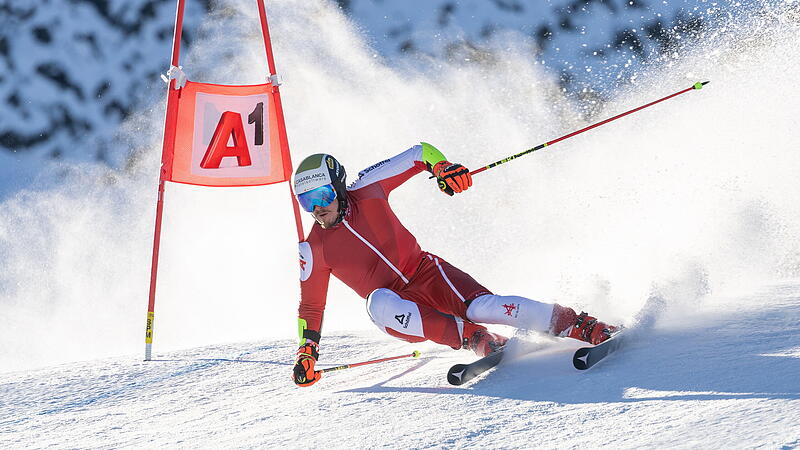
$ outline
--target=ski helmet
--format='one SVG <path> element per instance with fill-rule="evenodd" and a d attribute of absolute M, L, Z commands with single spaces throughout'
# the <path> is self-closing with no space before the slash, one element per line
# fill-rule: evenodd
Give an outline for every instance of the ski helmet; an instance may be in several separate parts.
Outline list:
<path fill-rule="evenodd" d="M 304 159 L 299 165 L 294 176 L 294 192 L 296 196 L 300 195 L 323 186 L 330 185 L 334 190 L 339 201 L 339 208 L 340 218 L 342 217 L 347 205 L 346 186 L 346 173 L 345 169 L 333 156 L 326 154 L 314 154 Z"/>

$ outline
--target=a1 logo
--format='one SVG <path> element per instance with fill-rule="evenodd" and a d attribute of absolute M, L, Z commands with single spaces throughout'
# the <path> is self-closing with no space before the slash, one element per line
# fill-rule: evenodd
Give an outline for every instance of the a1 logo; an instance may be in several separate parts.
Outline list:
<path fill-rule="evenodd" d="M 241 113 L 230 111 L 224 111 L 221 116 L 201 162 L 200 167 L 204 169 L 218 169 L 224 157 L 236 157 L 239 166 L 250 166 L 252 162 L 243 123 Z M 248 116 L 248 124 L 254 124 L 254 145 L 259 146 L 264 144 L 264 103 L 260 101 Z M 232 142 L 232 146 L 227 145 Z"/>
<path fill-rule="evenodd" d="M 197 175 L 216 177 L 235 177 L 258 176 L 269 173 L 269 130 L 268 95 L 262 94 L 239 96 L 204 93 L 200 92 L 196 96 L 191 172 Z"/>

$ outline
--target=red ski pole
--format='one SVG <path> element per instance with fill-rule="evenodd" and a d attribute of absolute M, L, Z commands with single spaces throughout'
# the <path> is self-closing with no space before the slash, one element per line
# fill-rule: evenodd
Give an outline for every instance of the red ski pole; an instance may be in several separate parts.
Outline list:
<path fill-rule="evenodd" d="M 710 81 L 696 82 L 693 86 L 657 100 L 602 121 L 545 143 L 493 163 L 470 172 L 473 175 L 507 162 L 535 151 L 582 133 L 643 109 L 674 97 L 692 90 L 699 90 Z"/>
<path fill-rule="evenodd" d="M 371 364 L 395 360 L 403 358 L 412 357 L 417 358 L 420 356 L 420 352 L 416 350 L 410 354 L 403 355 L 373 360 L 351 364 L 348 364 L 322 369 L 321 372 L 328 372 L 340 370 Z"/>

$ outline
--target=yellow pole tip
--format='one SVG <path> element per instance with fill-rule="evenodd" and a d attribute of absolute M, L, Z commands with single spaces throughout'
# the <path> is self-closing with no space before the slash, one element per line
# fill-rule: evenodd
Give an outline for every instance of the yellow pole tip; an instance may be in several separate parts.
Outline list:
<path fill-rule="evenodd" d="M 419 357 L 421 353 L 419 351 L 415 350 L 412 354 L 414 358 L 418 358 Z"/>

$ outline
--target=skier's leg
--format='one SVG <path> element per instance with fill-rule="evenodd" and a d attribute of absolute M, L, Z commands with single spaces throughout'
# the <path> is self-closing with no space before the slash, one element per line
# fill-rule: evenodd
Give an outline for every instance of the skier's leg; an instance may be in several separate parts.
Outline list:
<path fill-rule="evenodd" d="M 467 310 L 467 318 L 475 322 L 508 325 L 517 328 L 542 332 L 549 332 L 554 309 L 554 305 L 518 296 L 503 296 L 490 294 L 478 297 L 471 301 Z"/>
<path fill-rule="evenodd" d="M 372 320 L 380 329 L 388 334 L 410 342 L 420 342 L 429 340 L 458 349 L 462 348 L 463 343 L 464 321 L 455 317 L 441 313 L 428 306 L 418 304 L 402 298 L 396 293 L 389 289 L 382 288 L 374 291 L 367 297 L 367 310 Z"/>
<path fill-rule="evenodd" d="M 558 336 L 569 337 L 596 344 L 607 339 L 617 328 L 598 321 L 585 313 L 578 314 L 571 308 L 555 304 L 543 303 L 523 297 L 513 296 L 484 295 L 473 300 L 467 310 L 467 319 L 474 321 L 484 323 L 504 324 L 523 329 L 549 333 Z"/>
<path fill-rule="evenodd" d="M 454 349 L 468 348 L 481 357 L 496 350 L 504 344 L 507 339 L 488 331 L 484 326 L 473 323 L 454 316 L 442 313 L 429 306 L 406 300 L 392 290 L 383 288 L 373 291 L 367 298 L 367 310 L 374 323 L 383 331 L 392 336 L 411 342 L 421 342 L 427 340 L 449 346 Z"/>

